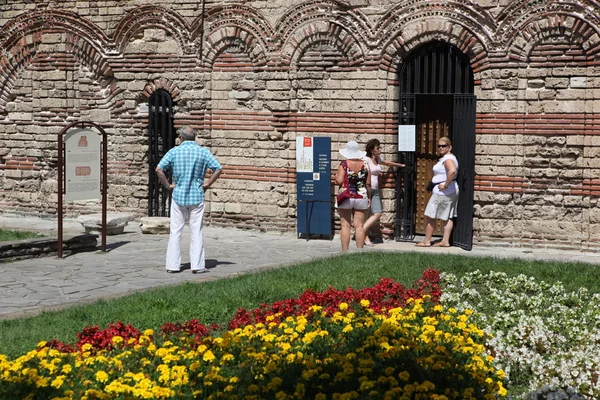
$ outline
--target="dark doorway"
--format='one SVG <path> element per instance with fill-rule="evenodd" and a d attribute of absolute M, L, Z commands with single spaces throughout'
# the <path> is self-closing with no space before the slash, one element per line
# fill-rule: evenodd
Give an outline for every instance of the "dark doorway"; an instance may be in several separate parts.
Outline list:
<path fill-rule="evenodd" d="M 149 100 L 149 168 L 148 199 L 148 216 L 169 216 L 170 206 L 170 192 L 161 185 L 155 173 L 155 169 L 161 159 L 169 150 L 175 146 L 175 135 L 173 123 L 173 102 L 169 93 L 163 89 L 159 89 L 152 94 Z"/>
<path fill-rule="evenodd" d="M 460 192 L 459 197 L 458 216 L 453 233 L 453 244 L 470 250 L 472 246 L 472 230 L 475 138 L 475 113 L 476 99 L 473 93 L 473 75 L 468 58 L 455 47 L 449 44 L 440 42 L 432 42 L 417 49 L 407 57 L 400 70 L 400 88 L 399 125 L 413 125 L 415 129 L 415 151 L 399 151 L 399 160 L 406 165 L 397 183 L 397 214 L 395 228 L 397 240 L 412 241 L 416 234 L 424 234 L 424 210 L 431 194 L 424 189 L 431 178 L 433 165 L 437 162 L 436 145 L 439 138 L 447 135 L 453 143 L 453 151 L 459 162 L 459 173 L 457 179 Z M 439 225 L 435 234 L 442 234 Z"/>
<path fill-rule="evenodd" d="M 437 152 L 437 145 L 439 138 L 445 136 L 452 138 L 452 95 L 419 95 L 415 97 L 417 109 L 421 111 L 416 115 L 416 136 L 415 167 L 415 192 L 416 196 L 415 219 L 415 226 L 414 230 L 416 234 L 425 234 L 425 228 L 424 212 L 431 193 L 426 190 L 426 186 L 433 176 L 432 169 L 439 159 Z M 439 223 L 434 234 L 442 235 L 442 227 Z"/>

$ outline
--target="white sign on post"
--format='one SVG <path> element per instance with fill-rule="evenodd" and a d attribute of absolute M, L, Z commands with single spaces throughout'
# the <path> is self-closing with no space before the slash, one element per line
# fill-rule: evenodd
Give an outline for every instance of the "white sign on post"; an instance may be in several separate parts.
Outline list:
<path fill-rule="evenodd" d="M 69 201 L 72 200 L 82 200 L 101 199 L 100 181 L 101 171 L 101 136 L 93 130 L 87 129 L 74 129 L 65 134 L 65 174 L 66 180 L 65 199 Z"/>
<path fill-rule="evenodd" d="M 398 132 L 398 152 L 416 152 L 416 125 L 399 125 Z"/>

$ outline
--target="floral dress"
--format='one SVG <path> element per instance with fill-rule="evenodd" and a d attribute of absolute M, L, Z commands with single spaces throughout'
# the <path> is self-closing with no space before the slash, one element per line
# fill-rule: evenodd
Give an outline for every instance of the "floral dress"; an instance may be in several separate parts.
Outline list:
<path fill-rule="evenodd" d="M 360 170 L 355 172 L 350 169 L 346 161 L 342 161 L 341 164 L 346 172 L 345 177 L 345 181 L 342 190 L 348 190 L 352 198 L 358 198 L 367 199 L 367 194 L 366 182 L 368 175 L 368 166 L 365 160 Z"/>

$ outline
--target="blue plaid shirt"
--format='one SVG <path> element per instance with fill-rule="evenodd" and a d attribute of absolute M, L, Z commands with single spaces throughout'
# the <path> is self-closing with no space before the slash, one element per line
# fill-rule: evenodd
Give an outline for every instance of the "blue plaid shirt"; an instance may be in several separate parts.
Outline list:
<path fill-rule="evenodd" d="M 204 191 L 202 187 L 207 169 L 215 171 L 222 168 L 220 164 L 211 152 L 207 149 L 199 145 L 194 141 L 183 141 L 180 145 L 168 151 L 158 165 L 163 171 L 172 171 L 172 180 L 175 185 L 172 198 L 178 206 L 186 206 L 195 205 L 204 202 Z"/>

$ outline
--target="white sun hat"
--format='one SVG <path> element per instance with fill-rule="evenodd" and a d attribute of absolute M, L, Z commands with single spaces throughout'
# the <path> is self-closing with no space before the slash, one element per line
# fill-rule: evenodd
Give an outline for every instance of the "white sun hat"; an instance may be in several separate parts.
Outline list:
<path fill-rule="evenodd" d="M 366 156 L 366 151 L 361 151 L 357 142 L 355 141 L 349 141 L 348 143 L 347 141 L 345 148 L 339 150 L 340 154 L 344 157 L 349 159 L 358 158 L 362 158 Z"/>

